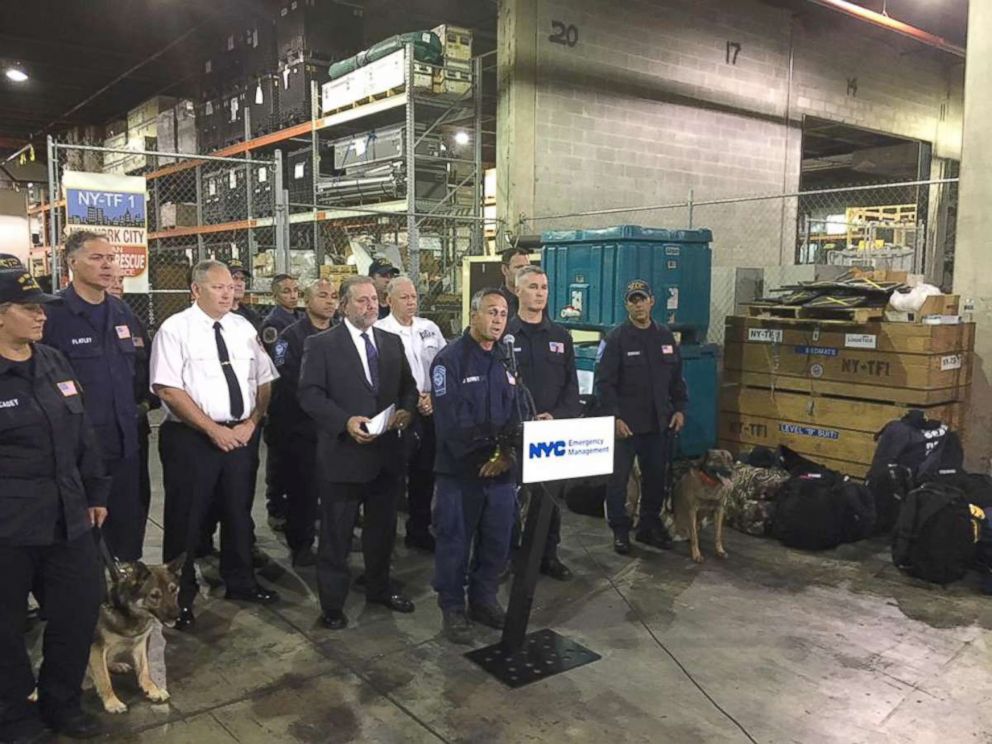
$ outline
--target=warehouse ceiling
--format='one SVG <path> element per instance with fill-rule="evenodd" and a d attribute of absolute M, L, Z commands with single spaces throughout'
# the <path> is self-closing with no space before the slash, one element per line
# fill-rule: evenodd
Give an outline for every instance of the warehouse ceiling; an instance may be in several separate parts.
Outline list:
<path fill-rule="evenodd" d="M 13 151 L 33 136 L 35 146 L 43 145 L 45 134 L 55 134 L 77 125 L 103 125 L 152 95 L 194 96 L 206 39 L 217 38 L 223 29 L 257 11 L 274 17 L 280 0 L 3 0 L 0 4 L 0 66 L 20 65 L 29 75 L 27 82 L 15 83 L 0 74 L 0 154 Z M 477 53 L 495 48 L 496 6 L 492 0 L 349 0 L 346 4 L 365 7 L 365 39 L 375 41 L 395 33 L 431 27 L 445 21 L 474 28 Z M 153 55 L 161 53 L 155 60 L 129 72 Z"/>

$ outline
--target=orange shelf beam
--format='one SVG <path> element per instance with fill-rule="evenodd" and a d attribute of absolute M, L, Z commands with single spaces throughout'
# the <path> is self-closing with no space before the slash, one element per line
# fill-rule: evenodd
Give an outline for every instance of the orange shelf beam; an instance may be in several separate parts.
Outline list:
<path fill-rule="evenodd" d="M 167 230 L 148 233 L 147 238 L 151 240 L 158 239 L 190 236 L 249 229 L 256 226 L 258 220 L 242 220 L 233 222 L 193 227 L 183 227 Z"/>
<path fill-rule="evenodd" d="M 38 205 L 30 206 L 27 211 L 28 215 L 35 214 L 51 210 L 51 202 L 46 202 Z M 54 204 L 58 209 L 65 206 L 65 199 L 60 199 Z"/>

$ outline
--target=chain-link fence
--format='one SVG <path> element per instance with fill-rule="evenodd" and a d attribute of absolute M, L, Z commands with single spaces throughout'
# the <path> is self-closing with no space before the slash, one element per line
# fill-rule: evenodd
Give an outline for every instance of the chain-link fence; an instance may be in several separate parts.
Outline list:
<path fill-rule="evenodd" d="M 545 215 L 529 219 L 522 230 L 534 234 L 550 229 L 594 228 L 627 223 L 674 229 L 709 228 L 713 233 L 714 266 L 760 267 L 793 264 L 824 264 L 846 266 L 870 266 L 925 274 L 927 280 L 942 287 L 950 287 L 957 211 L 957 177 L 939 179 L 810 190 L 787 194 L 746 195 L 711 200 L 694 193 L 684 201 L 661 205 Z"/>

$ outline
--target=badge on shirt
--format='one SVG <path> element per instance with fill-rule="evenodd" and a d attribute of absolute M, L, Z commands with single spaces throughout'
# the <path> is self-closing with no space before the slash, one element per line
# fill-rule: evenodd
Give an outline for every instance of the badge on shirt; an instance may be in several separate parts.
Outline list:
<path fill-rule="evenodd" d="M 625 354 L 629 357 L 642 355 L 640 350 L 635 350 L 637 351 L 629 351 Z"/>
<path fill-rule="evenodd" d="M 127 339 L 131 337 L 130 328 L 126 325 L 119 325 L 115 327 L 118 338 L 122 340 Z"/>
<path fill-rule="evenodd" d="M 77 389 L 73 380 L 62 381 L 57 383 L 58 388 L 65 398 L 77 395 L 78 393 Z"/>
<path fill-rule="evenodd" d="M 563 342 L 558 342 L 550 341 L 549 344 L 549 348 L 552 353 L 556 353 L 563 354 L 565 351 L 565 346 Z"/>
<path fill-rule="evenodd" d="M 666 355 L 669 355 L 674 353 L 672 345 L 669 345 L 665 344 L 667 345 L 662 345 L 661 350 L 662 348 L 662 353 Z"/>
<path fill-rule="evenodd" d="M 288 341 L 282 339 L 277 341 L 273 348 L 273 360 L 276 366 L 280 367 L 285 363 L 287 350 L 288 350 Z"/>
<path fill-rule="evenodd" d="M 433 391 L 435 396 L 439 397 L 445 395 L 446 391 L 446 371 L 445 366 L 436 366 L 432 374 Z"/>

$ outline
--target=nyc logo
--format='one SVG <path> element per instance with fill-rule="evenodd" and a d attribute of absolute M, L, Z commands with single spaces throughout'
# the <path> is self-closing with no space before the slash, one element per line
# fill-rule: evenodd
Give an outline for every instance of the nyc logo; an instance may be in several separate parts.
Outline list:
<path fill-rule="evenodd" d="M 562 440 L 550 442 L 541 442 L 531 443 L 529 449 L 529 459 L 545 457 L 560 457 L 566 455 L 566 443 Z"/>

